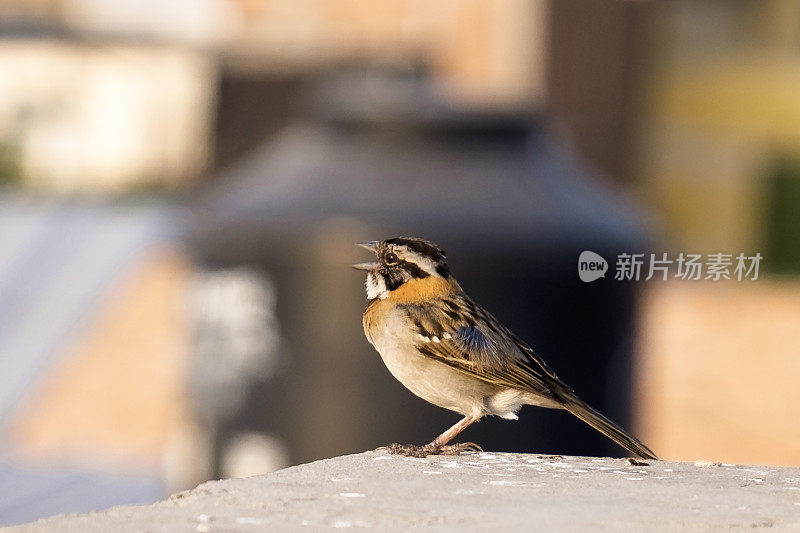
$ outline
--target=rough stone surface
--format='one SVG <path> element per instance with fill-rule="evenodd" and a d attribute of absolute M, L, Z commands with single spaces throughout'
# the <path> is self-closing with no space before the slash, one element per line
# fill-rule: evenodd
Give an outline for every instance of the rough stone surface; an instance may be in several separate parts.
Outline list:
<path fill-rule="evenodd" d="M 618 530 L 635 531 L 773 528 L 800 532 L 800 469 L 731 465 L 708 462 L 688 463 L 650 461 L 648 466 L 632 465 L 621 459 L 547 456 L 497 453 L 468 454 L 458 457 L 434 456 L 423 459 L 390 456 L 382 452 L 370 452 L 315 462 L 252 478 L 209 482 L 153 505 L 121 507 L 85 515 L 62 515 L 15 527 L 11 531 L 83 532 L 128 531 L 308 531 L 327 529 L 435 530 L 596 531 Z"/>

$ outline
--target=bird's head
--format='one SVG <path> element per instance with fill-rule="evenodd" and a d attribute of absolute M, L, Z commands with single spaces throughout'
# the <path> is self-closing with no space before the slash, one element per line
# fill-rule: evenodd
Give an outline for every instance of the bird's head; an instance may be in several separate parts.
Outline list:
<path fill-rule="evenodd" d="M 379 241 L 366 241 L 357 244 L 375 253 L 377 261 L 353 265 L 354 268 L 367 272 L 366 290 L 369 299 L 384 298 L 391 292 L 410 280 L 434 277 L 449 279 L 451 275 L 447 265 L 445 252 L 435 244 L 419 238 L 404 238 L 400 237 Z"/>

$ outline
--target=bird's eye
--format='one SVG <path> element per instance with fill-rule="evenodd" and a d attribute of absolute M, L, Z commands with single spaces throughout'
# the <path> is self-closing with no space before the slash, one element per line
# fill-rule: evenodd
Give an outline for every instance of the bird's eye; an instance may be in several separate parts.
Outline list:
<path fill-rule="evenodd" d="M 398 259 L 397 255 L 391 252 L 390 252 L 386 254 L 385 259 L 386 264 L 394 264 L 398 263 Z"/>

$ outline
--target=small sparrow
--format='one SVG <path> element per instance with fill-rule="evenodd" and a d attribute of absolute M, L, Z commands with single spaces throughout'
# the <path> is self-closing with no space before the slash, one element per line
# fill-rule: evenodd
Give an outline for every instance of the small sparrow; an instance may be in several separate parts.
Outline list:
<path fill-rule="evenodd" d="M 377 261 L 353 266 L 367 273 L 366 290 L 369 302 L 363 316 L 363 325 L 366 337 L 379 353 L 392 375 L 417 396 L 435 405 L 460 413 L 464 417 L 425 446 L 391 444 L 386 449 L 392 453 L 420 457 L 432 454 L 454 454 L 481 449 L 473 443 L 448 445 L 452 439 L 473 423 L 489 414 L 516 421 L 519 408 L 526 405 L 567 410 L 632 453 L 642 458 L 657 459 L 647 446 L 579 398 L 530 347 L 470 298 L 461 288 L 448 268 L 445 253 L 435 244 L 419 238 L 395 238 L 386 240 L 357 243 L 376 254 Z"/>

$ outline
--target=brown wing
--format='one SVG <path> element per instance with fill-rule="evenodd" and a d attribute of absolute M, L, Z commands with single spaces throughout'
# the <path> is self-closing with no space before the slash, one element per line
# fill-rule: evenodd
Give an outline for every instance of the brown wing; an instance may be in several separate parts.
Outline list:
<path fill-rule="evenodd" d="M 571 391 L 533 350 L 501 324 L 490 314 L 465 295 L 461 294 L 438 299 L 424 304 L 408 304 L 403 307 L 419 333 L 418 348 L 424 355 L 491 383 L 515 389 L 532 392 L 559 399 L 562 392 Z"/>

